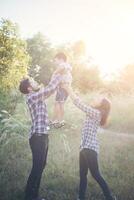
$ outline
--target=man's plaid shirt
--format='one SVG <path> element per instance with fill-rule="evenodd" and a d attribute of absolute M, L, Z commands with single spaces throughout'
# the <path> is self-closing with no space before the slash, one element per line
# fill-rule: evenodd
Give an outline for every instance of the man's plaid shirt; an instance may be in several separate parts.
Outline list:
<path fill-rule="evenodd" d="M 50 82 L 47 87 L 43 87 L 38 91 L 30 93 L 26 96 L 26 101 L 28 105 L 29 109 L 31 115 L 32 123 L 30 134 L 30 138 L 31 138 L 33 134 L 41 135 L 44 134 L 48 134 L 47 128 L 48 124 L 48 115 L 46 105 L 44 100 L 54 92 L 61 81 L 61 75 L 55 75 Z"/>
<path fill-rule="evenodd" d="M 80 148 L 82 150 L 84 148 L 92 149 L 98 153 L 99 153 L 99 145 L 97 137 L 97 131 L 100 125 L 101 116 L 100 111 L 84 104 L 78 97 L 74 100 L 74 104 L 80 109 L 84 112 L 86 113 L 86 119 L 83 126 L 82 131 L 82 136 Z"/>

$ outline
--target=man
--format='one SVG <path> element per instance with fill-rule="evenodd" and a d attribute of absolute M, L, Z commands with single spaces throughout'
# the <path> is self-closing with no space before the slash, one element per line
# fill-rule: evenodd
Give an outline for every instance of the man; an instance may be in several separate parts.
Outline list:
<path fill-rule="evenodd" d="M 19 88 L 22 93 L 26 95 L 26 101 L 28 105 L 29 109 L 31 115 L 32 123 L 29 140 L 30 148 L 31 146 L 33 164 L 32 169 L 27 182 L 25 193 L 25 200 L 43 200 L 45 199 L 39 197 L 38 195 L 41 178 L 43 170 L 45 167 L 47 158 L 48 146 L 48 116 L 45 101 L 44 103 L 45 98 L 49 97 L 56 89 L 59 84 L 60 84 L 61 80 L 61 76 L 57 74 L 58 75 L 54 76 L 46 88 L 44 87 L 40 88 L 40 87 L 36 81 L 29 79 L 25 79 L 21 81 L 20 86 Z"/>

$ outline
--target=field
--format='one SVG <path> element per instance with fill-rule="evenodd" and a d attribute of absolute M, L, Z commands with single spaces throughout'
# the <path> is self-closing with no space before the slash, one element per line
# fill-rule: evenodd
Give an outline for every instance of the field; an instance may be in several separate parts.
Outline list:
<path fill-rule="evenodd" d="M 118 200 L 133 200 L 134 198 L 133 188 L 134 178 L 134 136 L 133 132 L 134 128 L 134 116 L 133 112 L 134 108 L 134 100 L 132 96 L 120 96 L 112 97 L 112 111 L 109 120 L 109 125 L 104 129 L 100 129 L 98 135 L 100 142 L 100 168 L 104 177 L 107 181 L 113 193 L 116 194 Z M 46 168 L 43 174 L 40 192 L 47 200 L 76 200 L 79 181 L 79 169 L 78 162 L 80 138 L 82 123 L 83 118 L 84 120 L 84 114 L 73 105 L 69 99 L 65 109 L 65 118 L 67 122 L 66 127 L 59 129 L 52 129 L 50 132 L 49 154 Z M 31 154 L 28 142 L 29 116 L 23 101 L 18 104 L 14 117 L 13 115 L 14 127 L 7 126 L 9 130 L 7 133 L 1 133 L 0 142 L 0 200 L 23 200 L 24 189 L 31 166 Z M 99 187 L 89 173 L 87 193 L 87 200 L 105 200 Z M 49 114 L 52 115 L 52 111 L 53 97 L 47 102 L 49 110 Z M 89 98 L 87 95 L 83 97 L 87 103 Z"/>

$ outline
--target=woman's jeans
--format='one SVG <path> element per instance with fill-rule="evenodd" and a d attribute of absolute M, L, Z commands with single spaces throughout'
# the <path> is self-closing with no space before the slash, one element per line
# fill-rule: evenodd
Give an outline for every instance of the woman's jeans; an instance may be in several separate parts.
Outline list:
<path fill-rule="evenodd" d="M 88 149 L 84 149 L 80 151 L 80 156 L 79 160 L 80 168 L 80 181 L 79 192 L 79 196 L 80 200 L 84 200 L 85 199 L 85 195 L 87 184 L 87 179 L 88 169 L 90 170 L 91 174 L 93 177 L 97 182 L 100 186 L 103 192 L 106 199 L 107 200 L 111 200 L 113 199 L 109 188 L 107 184 L 101 175 L 99 170 L 98 163 L 97 154 L 94 150 Z"/>

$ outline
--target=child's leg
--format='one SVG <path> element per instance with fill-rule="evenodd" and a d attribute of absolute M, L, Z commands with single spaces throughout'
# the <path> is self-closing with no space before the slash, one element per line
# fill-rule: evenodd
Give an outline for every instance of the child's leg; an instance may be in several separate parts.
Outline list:
<path fill-rule="evenodd" d="M 80 200 L 84 200 L 85 199 L 85 195 L 87 186 L 87 181 L 88 167 L 84 154 L 83 149 L 80 153 L 79 159 L 80 173 L 80 178 L 79 193 L 79 198 Z"/>
<path fill-rule="evenodd" d="M 61 121 L 61 123 L 64 119 L 64 109 L 65 101 L 67 100 L 68 96 L 68 94 L 65 89 L 61 88 L 60 89 L 60 103 L 59 101 L 60 105 L 60 109 L 59 116 L 59 121 Z"/>
<path fill-rule="evenodd" d="M 59 120 L 60 106 L 59 102 L 56 101 L 54 105 L 54 112 L 53 121 L 58 121 Z"/>
<path fill-rule="evenodd" d="M 56 94 L 54 108 L 53 114 L 54 112 L 53 117 L 53 121 L 59 121 L 60 113 L 60 105 L 61 93 L 58 87 Z"/>
<path fill-rule="evenodd" d="M 113 200 L 113 198 L 111 194 L 111 192 L 107 184 L 104 179 L 101 175 L 98 164 L 97 153 L 95 151 L 91 150 L 85 149 L 86 159 L 87 157 L 88 166 L 93 177 L 98 183 L 100 186 L 103 192 L 106 199 L 107 200 Z"/>
<path fill-rule="evenodd" d="M 64 117 L 64 106 L 66 99 L 67 101 L 68 93 L 62 88 L 58 88 L 56 96 L 56 100 L 55 98 L 56 101 L 54 111 L 54 115 L 53 120 L 57 122 L 55 125 L 56 128 L 59 128 L 64 125 L 64 121 L 63 123 Z M 59 121 L 59 125 L 58 123 Z"/>
<path fill-rule="evenodd" d="M 60 102 L 59 107 L 59 120 L 60 122 L 64 120 L 64 102 Z"/>

